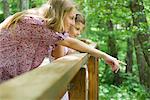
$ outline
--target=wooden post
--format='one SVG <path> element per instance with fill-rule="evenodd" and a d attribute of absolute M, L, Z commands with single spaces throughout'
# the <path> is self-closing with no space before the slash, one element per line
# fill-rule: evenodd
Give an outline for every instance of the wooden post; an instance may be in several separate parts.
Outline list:
<path fill-rule="evenodd" d="M 85 68 L 81 68 L 80 70 L 73 79 L 70 83 L 69 90 L 69 100 L 85 100 L 86 96 L 86 69 Z"/>
<path fill-rule="evenodd" d="M 98 96 L 99 98 L 98 93 L 99 95 L 98 90 L 98 59 L 94 57 L 91 56 L 88 61 L 88 70 L 89 84 L 89 88 L 88 99 L 91 100 L 98 100 Z"/>

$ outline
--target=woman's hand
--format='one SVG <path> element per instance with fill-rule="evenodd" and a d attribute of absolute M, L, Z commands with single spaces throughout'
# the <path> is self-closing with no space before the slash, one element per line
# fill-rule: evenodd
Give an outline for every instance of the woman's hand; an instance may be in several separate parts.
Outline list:
<path fill-rule="evenodd" d="M 117 73 L 119 69 L 120 65 L 121 64 L 126 65 L 124 62 L 120 61 L 113 57 L 109 55 L 107 55 L 104 59 L 106 63 L 107 64 L 111 66 L 113 72 Z"/>
<path fill-rule="evenodd" d="M 79 40 L 72 38 L 69 37 L 65 39 L 58 42 L 56 43 L 59 45 L 67 46 L 68 47 L 82 52 L 86 52 L 90 54 L 95 57 L 102 58 L 106 61 L 105 62 L 111 66 L 112 70 L 112 72 L 113 70 L 116 74 L 119 69 L 120 64 L 126 65 L 126 64 L 109 55 L 97 49 L 93 48 L 90 48 L 92 47 Z"/>

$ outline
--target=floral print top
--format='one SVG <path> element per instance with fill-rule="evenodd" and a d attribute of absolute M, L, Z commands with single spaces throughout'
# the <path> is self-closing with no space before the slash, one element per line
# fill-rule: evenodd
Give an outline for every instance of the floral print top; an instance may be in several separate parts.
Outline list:
<path fill-rule="evenodd" d="M 47 27 L 46 24 L 46 22 L 41 18 L 40 18 L 33 16 L 25 16 L 19 20 L 15 25 L 11 25 L 8 29 L 0 29 L 0 83 L 4 81 L 14 77 L 23 73 L 31 70 L 37 67 L 41 64 L 43 60 L 48 54 L 48 52 L 51 52 L 55 46 L 57 41 L 62 40 L 68 37 L 69 36 L 65 34 L 67 33 L 61 33 L 55 32 Z"/>

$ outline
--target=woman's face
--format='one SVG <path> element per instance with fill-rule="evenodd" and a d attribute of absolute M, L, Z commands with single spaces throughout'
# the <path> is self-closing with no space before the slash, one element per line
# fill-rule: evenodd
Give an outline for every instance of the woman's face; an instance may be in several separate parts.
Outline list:
<path fill-rule="evenodd" d="M 76 25 L 75 26 L 71 26 L 69 32 L 70 37 L 76 37 L 81 34 L 81 33 L 84 28 L 84 24 L 80 23 L 82 22 L 78 22 L 74 24 Z"/>
<path fill-rule="evenodd" d="M 64 23 L 64 28 L 65 32 L 69 32 L 70 27 L 75 25 L 75 11 L 73 10 L 69 12 L 64 15 L 64 21 L 63 19 Z"/>

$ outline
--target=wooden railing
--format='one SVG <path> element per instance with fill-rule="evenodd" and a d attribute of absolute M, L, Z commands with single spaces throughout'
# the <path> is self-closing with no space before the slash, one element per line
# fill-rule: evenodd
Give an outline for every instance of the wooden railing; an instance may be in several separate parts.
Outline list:
<path fill-rule="evenodd" d="M 65 93 L 67 90 L 69 93 L 69 100 L 98 100 L 98 59 L 89 55 L 90 54 L 84 53 L 75 53 L 77 54 L 73 54 L 62 57 L 54 61 L 53 62 L 42 67 L 37 68 L 31 71 L 14 78 L 1 84 L 0 87 L 0 100 L 60 100 L 60 99 Z M 91 47 L 96 47 L 96 44 L 92 44 Z M 87 74 L 88 72 L 88 76 L 87 78 Z"/>

